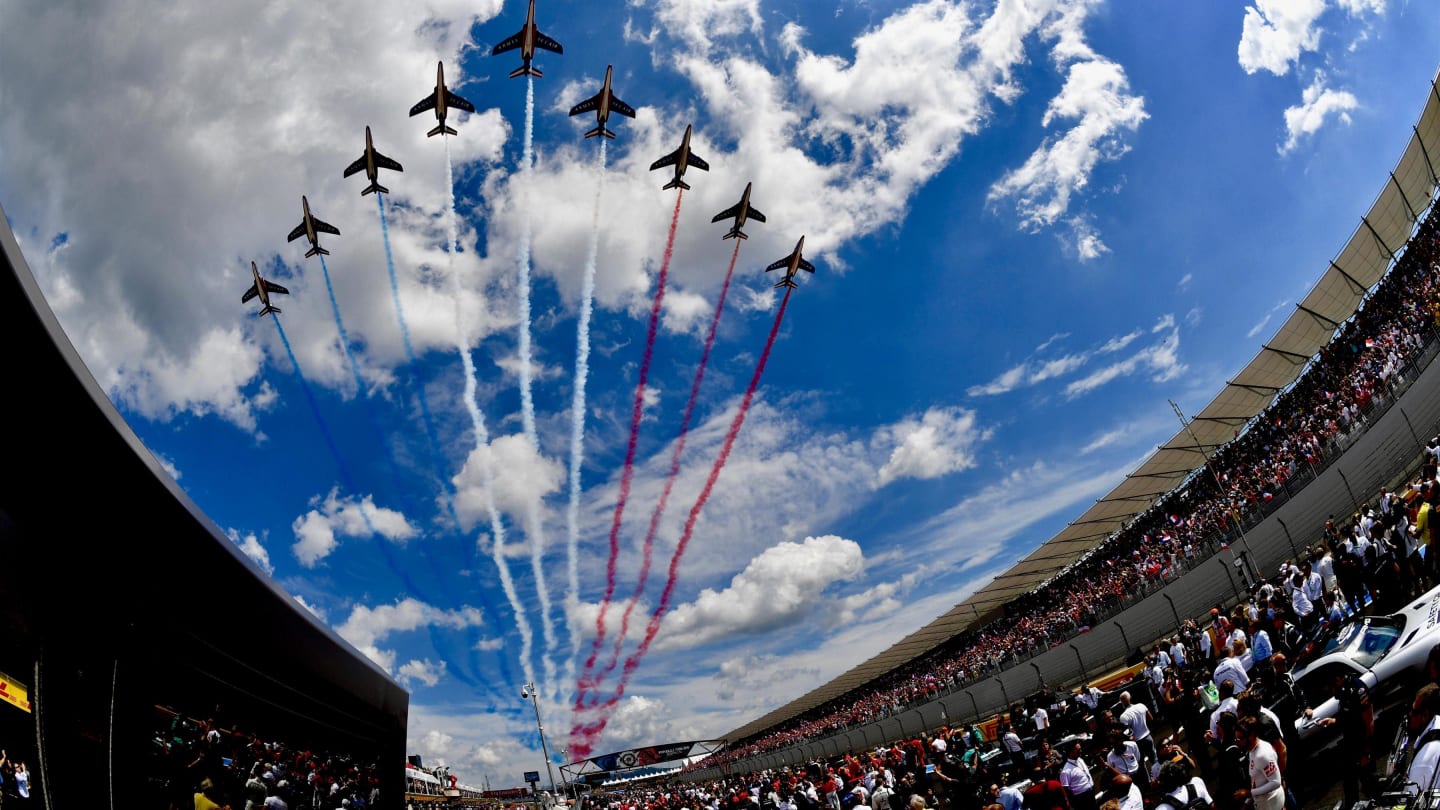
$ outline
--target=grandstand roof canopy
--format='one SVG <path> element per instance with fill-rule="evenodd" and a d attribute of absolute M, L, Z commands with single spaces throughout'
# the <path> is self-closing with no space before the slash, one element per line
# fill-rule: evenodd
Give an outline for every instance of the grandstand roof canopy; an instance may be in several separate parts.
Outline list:
<path fill-rule="evenodd" d="M 1041 584 L 1083 556 L 1190 477 L 1205 462 L 1207 455 L 1223 446 L 1299 377 L 1316 353 L 1330 341 L 1336 330 L 1356 313 L 1370 289 L 1380 281 L 1407 242 L 1440 183 L 1440 93 L 1440 73 L 1431 81 L 1425 104 L 1400 159 L 1351 236 L 1293 312 L 1247 364 L 1190 421 L 1107 494 L 1025 558 L 934 621 L 836 679 L 726 735 L 729 741 L 738 741 L 822 705 L 922 655 L 980 620 L 986 613 Z"/>

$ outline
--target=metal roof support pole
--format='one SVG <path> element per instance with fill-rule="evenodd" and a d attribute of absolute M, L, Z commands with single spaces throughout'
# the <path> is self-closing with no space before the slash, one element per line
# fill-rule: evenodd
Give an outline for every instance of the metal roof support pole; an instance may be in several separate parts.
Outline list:
<path fill-rule="evenodd" d="M 1331 268 L 1342 275 L 1352 286 L 1356 292 L 1363 295 L 1369 288 L 1364 285 L 1362 285 L 1347 272 L 1341 268 L 1333 260 L 1329 263 Z"/>
<path fill-rule="evenodd" d="M 1418 222 L 1419 217 L 1409 202 L 1393 171 L 1389 173 L 1393 185 L 1399 194 L 1410 216 L 1413 223 Z"/>
<path fill-rule="evenodd" d="M 1286 357 L 1292 358 L 1298 363 L 1306 363 L 1310 360 L 1310 356 L 1303 356 L 1297 353 L 1284 350 L 1273 347 L 1267 344 L 1262 344 L 1262 349 Z"/>
<path fill-rule="evenodd" d="M 1394 251 L 1383 241 L 1377 232 L 1368 220 L 1368 216 L 1362 218 L 1362 222 L 1370 232 L 1377 243 L 1386 251 L 1390 258 L 1391 263 L 1394 263 L 1396 259 Z"/>
<path fill-rule="evenodd" d="M 1341 323 L 1327 317 L 1306 307 L 1302 304 L 1297 304 L 1295 308 L 1311 316 L 1324 324 L 1329 326 L 1333 329 L 1337 329 Z"/>
<path fill-rule="evenodd" d="M 1433 183 L 1440 185 L 1440 174 L 1438 174 L 1434 165 L 1430 158 L 1423 139 L 1420 135 L 1417 125 L 1412 125 L 1412 129 L 1421 148 L 1422 154 L 1431 173 Z"/>

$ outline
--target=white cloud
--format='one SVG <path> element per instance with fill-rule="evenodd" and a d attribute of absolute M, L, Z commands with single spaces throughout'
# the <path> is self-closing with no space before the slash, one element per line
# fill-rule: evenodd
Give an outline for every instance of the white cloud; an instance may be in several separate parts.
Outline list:
<path fill-rule="evenodd" d="M 383 605 L 373 608 L 356 604 L 346 621 L 336 629 L 340 636 L 388 672 L 394 672 L 395 651 L 378 646 L 393 634 L 413 631 L 425 627 L 443 627 L 460 629 L 481 624 L 483 619 L 480 609 L 466 606 L 453 610 L 439 609 L 413 598 L 406 598 L 392 605 Z"/>
<path fill-rule="evenodd" d="M 1076 122 L 1069 130 L 1057 137 L 1049 137 L 1020 167 L 1009 172 L 992 186 L 987 197 L 992 203 L 1013 197 L 1023 226 L 1033 231 L 1053 224 L 1069 210 L 1072 195 L 1085 189 L 1098 162 L 1117 159 L 1130 149 L 1123 139 L 1126 132 L 1134 132 L 1147 117 L 1142 98 L 1129 94 L 1129 84 L 1123 68 L 1112 62 L 1097 58 L 1071 63 L 1064 86 L 1048 106 L 1041 123 L 1047 127 L 1059 120 Z M 1093 231 L 1077 231 L 1077 249 L 1083 258 L 1094 258 L 1106 250 Z"/>
<path fill-rule="evenodd" d="M 403 543 L 420 533 L 401 513 L 375 505 L 371 496 L 367 495 L 358 501 L 350 496 L 340 496 L 338 488 L 334 488 L 325 497 L 316 496 L 311 499 L 311 509 L 294 520 L 291 527 L 297 541 L 291 548 L 299 563 L 308 568 L 313 567 L 332 553 L 339 544 L 339 537 L 365 537 L 375 534 L 392 542 Z"/>
<path fill-rule="evenodd" d="M 1167 315 L 1152 329 L 1152 333 L 1169 330 L 1158 342 L 1144 348 L 1127 358 L 1097 370 L 1082 378 L 1069 383 L 1064 390 L 1065 396 L 1070 399 L 1080 396 L 1123 376 L 1128 376 L 1143 370 L 1148 371 L 1155 382 L 1165 382 L 1175 378 L 1188 367 L 1179 360 L 1179 329 L 1175 327 L 1173 316 Z"/>
<path fill-rule="evenodd" d="M 294 598 L 297 603 L 322 622 L 327 622 L 326 613 L 318 607 L 312 604 L 299 595 L 295 595 Z"/>
<path fill-rule="evenodd" d="M 881 448 L 892 447 L 888 461 L 878 471 L 877 488 L 903 478 L 930 479 L 971 468 L 976 464 L 974 453 L 976 446 L 992 436 L 992 430 L 978 428 L 976 414 L 972 409 L 952 408 L 930 408 L 918 419 L 911 417 L 876 431 L 873 442 Z"/>
<path fill-rule="evenodd" d="M 803 542 L 784 542 L 773 545 L 755 558 L 721 591 L 705 588 L 693 602 L 675 606 L 665 621 L 655 645 L 657 649 L 690 648 L 738 634 L 760 634 L 800 621 L 816 609 L 824 592 L 834 584 L 853 580 L 861 573 L 864 561 L 860 546 L 853 541 L 831 535 L 820 537 L 807 537 Z"/>
<path fill-rule="evenodd" d="M 1276 313 L 1287 306 L 1289 299 L 1281 301 L 1265 313 L 1262 317 L 1246 334 L 1246 338 L 1253 338 L 1260 333 Z"/>
<path fill-rule="evenodd" d="M 401 666 L 396 675 L 397 681 L 403 684 L 421 683 L 428 687 L 435 687 L 445 673 L 446 665 L 444 661 L 434 662 L 428 659 L 415 659 Z"/>
<path fill-rule="evenodd" d="M 1320 130 L 1328 119 L 1334 118 L 1348 125 L 1351 121 L 1349 112 L 1359 106 L 1356 98 L 1352 93 L 1325 87 L 1326 79 L 1322 72 L 1317 71 L 1311 84 L 1303 91 L 1301 105 L 1286 108 L 1284 113 L 1287 135 L 1286 142 L 1278 149 L 1283 155 L 1296 148 L 1302 139 Z"/>
<path fill-rule="evenodd" d="M 537 498 L 542 500 L 558 491 L 566 476 L 564 465 L 558 460 L 542 455 L 521 433 L 496 437 L 486 446 L 472 449 L 460 471 L 454 477 L 456 512 L 467 529 L 481 522 L 487 527 L 489 518 L 486 508 L 484 468 L 488 464 L 492 466 L 496 507 L 514 522 L 527 520 L 527 509 Z"/>
<path fill-rule="evenodd" d="M 1284 76 L 1305 51 L 1315 51 L 1319 46 L 1322 32 L 1317 23 L 1326 8 L 1325 0 L 1257 0 L 1256 4 L 1245 8 L 1242 36 L 1238 48 L 1239 63 L 1248 75 L 1264 69 L 1278 76 Z"/>
<path fill-rule="evenodd" d="M 1130 432 L 1128 427 L 1122 427 L 1107 432 L 1098 436 L 1079 450 L 1078 454 L 1082 456 L 1092 453 L 1100 449 L 1114 445 L 1126 437 Z"/>
<path fill-rule="evenodd" d="M 266 574 L 273 574 L 273 566 L 270 561 L 268 552 L 255 534 L 251 533 L 242 536 L 238 530 L 230 529 L 226 531 L 227 537 L 240 548 L 243 553 L 257 564 Z"/>
<path fill-rule="evenodd" d="M 1193 280 L 1193 273 L 1186 273 L 1177 283 L 1177 288 L 1180 292 L 1184 292 L 1188 291 Z"/>

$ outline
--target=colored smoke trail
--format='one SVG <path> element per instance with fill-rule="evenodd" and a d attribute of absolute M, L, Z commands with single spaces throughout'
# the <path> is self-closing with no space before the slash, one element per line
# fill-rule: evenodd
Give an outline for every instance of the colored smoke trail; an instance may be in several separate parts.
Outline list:
<path fill-rule="evenodd" d="M 357 385 L 357 397 L 365 398 L 365 386 L 356 361 L 351 350 L 347 331 L 342 318 L 324 254 L 319 255 L 323 275 L 343 350 Z M 379 534 L 364 507 L 363 497 L 357 507 L 365 526 L 372 536 Z M 362 496 L 351 487 L 357 498 Z"/>
<path fill-rule="evenodd" d="M 407 361 L 413 373 L 418 364 L 401 300 L 382 193 L 377 193 L 375 197 L 380 221 L 389 281 L 398 324 Z M 424 386 L 416 374 L 417 381 L 416 388 L 432 459 L 438 474 L 441 468 L 437 437 Z M 459 519 L 454 507 L 451 489 L 441 474 L 442 489 L 448 513 L 458 531 Z M 482 589 L 480 596 L 486 615 L 492 617 L 496 615 L 494 604 Z M 503 680 L 507 685 L 513 683 L 507 659 L 499 656 Z M 443 577 L 437 571 L 436 579 L 444 583 Z M 428 561 L 430 556 L 422 554 Z"/>
<path fill-rule="evenodd" d="M 710 326 L 703 345 L 702 353 L 686 405 L 662 493 L 652 514 L 644 540 L 642 563 L 636 588 L 628 600 L 621 624 L 621 631 L 615 642 L 611 657 L 606 667 L 594 680 L 593 687 L 597 690 L 602 680 L 613 671 L 618 661 L 622 643 L 628 632 L 630 618 L 645 589 L 653 559 L 654 542 L 660 521 L 666 509 L 671 492 L 678 477 L 682 457 L 688 437 L 688 432 L 723 311 L 736 264 L 741 240 L 736 239 L 735 243 Z"/>
<path fill-rule="evenodd" d="M 572 397 L 572 424 L 569 478 L 569 499 L 567 509 L 567 559 L 569 583 L 569 599 L 578 604 L 578 579 L 579 505 L 581 493 L 580 475 L 583 458 L 585 411 L 585 392 L 588 375 L 589 337 L 598 253 L 600 207 L 607 153 L 606 139 L 600 138 L 596 188 L 593 205 L 591 236 L 583 277 L 580 310 L 577 327 L 577 347 L 574 386 Z M 614 587 L 612 566 L 607 582 L 607 602 Z"/>
<path fill-rule="evenodd" d="M 620 483 L 609 536 L 609 558 L 607 562 L 607 592 L 597 615 L 595 639 L 585 664 L 585 675 L 579 680 L 575 702 L 579 706 L 588 688 L 597 688 L 603 675 L 594 677 L 595 661 L 605 639 L 605 619 L 613 593 L 615 569 L 619 554 L 619 534 L 632 483 L 634 464 L 643 412 L 644 398 L 666 286 L 669 266 L 672 258 L 683 194 L 681 188 L 677 194 L 660 266 L 648 324 L 646 340 L 633 404 L 630 430 Z M 604 672 L 612 671 L 629 626 L 623 626 L 614 643 L 615 650 Z M 628 621 L 628 609 L 625 616 Z"/>
<path fill-rule="evenodd" d="M 531 299 L 531 253 L 532 227 L 530 219 L 529 191 L 534 159 L 533 145 L 534 121 L 534 76 L 527 75 L 524 133 L 520 172 L 521 216 L 521 235 L 518 253 L 519 344 L 521 416 L 524 436 L 538 456 L 539 447 L 532 390 Z M 545 644 L 542 662 L 548 692 L 554 694 L 557 680 L 554 653 L 557 643 L 555 628 L 551 616 L 551 602 L 543 565 L 543 558 L 546 545 L 539 493 L 533 493 L 526 505 L 526 534 L 530 545 L 532 574 L 539 604 L 540 623 Z"/>
<path fill-rule="evenodd" d="M 458 224 L 453 179 L 453 166 L 447 136 L 441 136 L 445 143 L 447 187 L 449 193 L 448 220 L 449 241 L 448 252 L 449 273 L 453 287 L 456 346 L 461 358 L 465 376 L 464 402 L 475 433 L 476 450 L 483 456 L 481 460 L 485 507 L 490 521 L 492 558 L 498 571 L 503 591 L 512 610 L 521 642 L 520 662 L 527 682 L 535 681 L 531 658 L 533 651 L 533 632 L 523 606 L 519 599 L 505 556 L 505 529 L 496 504 L 493 462 L 485 420 L 478 406 L 476 371 L 468 344 L 468 325 L 464 316 L 463 297 L 458 274 L 454 266 L 454 257 L 458 249 Z"/>
<path fill-rule="evenodd" d="M 614 695 L 596 706 L 602 710 L 613 707 L 622 699 L 629 680 L 643 658 L 657 634 L 664 615 L 668 609 L 678 577 L 679 565 L 703 509 L 726 463 L 750 407 L 782 322 L 792 290 L 787 289 L 752 377 L 725 437 L 721 450 L 699 495 L 689 513 L 680 539 L 670 561 L 668 577 L 659 603 L 649 618 L 645 635 L 638 647 L 626 660 Z M 576 756 L 588 756 L 595 742 L 608 723 L 609 715 L 604 715 L 591 723 L 573 725 L 570 734 L 570 751 Z"/>
<path fill-rule="evenodd" d="M 317 400 L 303 372 L 278 316 L 274 320 L 280 337 L 313 415 L 320 433 L 337 466 L 337 470 L 347 490 L 353 493 L 357 491 L 354 486 L 347 467 L 342 459 L 329 429 L 320 412 Z"/>

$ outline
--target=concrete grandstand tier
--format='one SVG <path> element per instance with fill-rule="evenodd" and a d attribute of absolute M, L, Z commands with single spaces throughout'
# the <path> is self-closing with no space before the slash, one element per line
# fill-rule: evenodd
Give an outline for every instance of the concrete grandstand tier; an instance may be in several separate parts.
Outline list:
<path fill-rule="evenodd" d="M 1187 480 L 1220 448 L 1296 381 L 1341 325 L 1353 317 L 1372 288 L 1384 277 L 1432 202 L 1440 177 L 1440 71 L 1425 89 L 1424 105 L 1395 168 L 1383 179 L 1379 193 L 1347 241 L 1284 323 L 1196 416 L 1090 508 L 1022 560 L 937 619 L 830 682 L 724 735 L 731 741 L 743 740 L 832 701 L 919 657 L 962 632 L 988 622 L 1006 602 L 1044 583 L 1118 532 Z"/>

